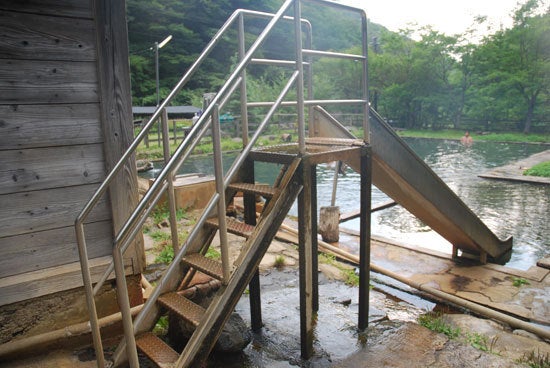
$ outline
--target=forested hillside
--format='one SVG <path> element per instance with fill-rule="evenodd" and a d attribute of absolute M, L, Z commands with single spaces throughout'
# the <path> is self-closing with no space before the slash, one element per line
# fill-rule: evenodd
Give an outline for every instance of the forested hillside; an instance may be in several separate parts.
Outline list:
<path fill-rule="evenodd" d="M 467 35 L 443 35 L 429 28 L 404 30 L 399 33 L 390 32 L 381 26 L 369 23 L 369 88 L 371 104 L 384 116 L 398 126 L 413 128 L 438 128 L 450 126 L 482 130 L 550 131 L 550 9 L 544 9 L 542 1 L 528 0 L 516 9 L 513 28 L 500 30 L 478 43 L 472 43 Z M 128 0 L 128 21 L 134 105 L 156 105 L 154 45 L 172 34 L 172 40 L 159 51 L 161 98 L 166 96 L 215 33 L 235 9 L 242 8 L 274 13 L 281 4 L 282 0 Z M 360 21 L 356 15 L 305 4 L 302 16 L 312 22 L 314 49 L 360 52 Z M 213 53 L 202 70 L 178 97 L 177 103 L 200 105 L 202 93 L 216 91 L 236 62 L 237 37 L 225 37 Z M 315 98 L 357 98 L 360 94 L 359 65 L 347 60 L 321 59 L 314 67 L 319 77 L 314 80 Z M 251 100 L 261 102 L 277 94 L 284 81 L 285 73 L 270 67 L 254 67 L 248 79 L 248 93 Z M 265 57 L 284 58 L 292 49 L 293 37 L 292 28 L 278 27 L 259 52 Z M 246 22 L 248 47 L 267 22 L 253 18 Z M 354 109 L 348 108 L 341 112 L 354 113 Z"/>

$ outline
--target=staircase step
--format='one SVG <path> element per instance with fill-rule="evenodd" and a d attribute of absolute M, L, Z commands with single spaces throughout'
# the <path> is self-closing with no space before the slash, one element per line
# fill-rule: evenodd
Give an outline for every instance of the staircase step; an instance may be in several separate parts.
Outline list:
<path fill-rule="evenodd" d="M 151 360 L 161 368 L 167 367 L 172 367 L 174 363 L 178 360 L 179 354 L 162 340 L 152 333 L 148 332 L 141 335 L 136 338 L 136 344 L 139 350 L 147 356 Z"/>
<path fill-rule="evenodd" d="M 223 271 L 222 264 L 219 262 L 210 258 L 208 258 L 199 253 L 187 254 L 183 259 L 183 262 L 192 267 L 206 274 L 219 280 L 223 280 Z"/>
<path fill-rule="evenodd" d="M 204 308 L 194 303 L 188 299 L 180 295 L 175 292 L 170 292 L 159 297 L 159 303 L 170 310 L 178 315 L 179 317 L 197 327 L 199 324 L 204 314 L 205 310 Z"/>
<path fill-rule="evenodd" d="M 276 189 L 267 184 L 263 184 L 241 183 L 233 183 L 229 185 L 229 188 L 239 191 L 260 195 L 266 198 L 272 198 L 276 192 Z"/>
<path fill-rule="evenodd" d="M 241 236 L 247 239 L 249 238 L 254 230 L 254 226 L 236 220 L 232 218 L 228 217 L 226 220 L 227 230 L 228 232 L 236 235 Z M 219 226 L 219 222 L 217 218 L 212 218 L 208 220 L 207 219 L 206 223 L 211 226 L 218 228 Z"/>
<path fill-rule="evenodd" d="M 290 144 L 286 145 L 281 145 L 265 147 L 257 150 L 252 150 L 249 155 L 249 158 L 255 161 L 283 164 L 290 164 L 294 159 L 298 153 L 298 146 L 295 144 Z"/>

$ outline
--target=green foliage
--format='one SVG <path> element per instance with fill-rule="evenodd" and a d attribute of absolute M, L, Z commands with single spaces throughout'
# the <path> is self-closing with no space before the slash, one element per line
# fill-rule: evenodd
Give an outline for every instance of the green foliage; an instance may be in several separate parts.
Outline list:
<path fill-rule="evenodd" d="M 168 332 L 169 323 L 168 320 L 168 316 L 161 316 L 155 325 L 153 329 L 153 333 L 158 336 L 162 336 L 167 334 Z"/>
<path fill-rule="evenodd" d="M 525 353 L 523 357 L 517 361 L 521 364 L 527 364 L 531 368 L 550 368 L 550 356 L 548 353 L 544 354 L 539 351 L 533 351 L 529 353 Z"/>
<path fill-rule="evenodd" d="M 281 255 L 279 255 L 275 258 L 274 267 L 279 269 L 284 267 L 285 265 L 285 257 Z"/>
<path fill-rule="evenodd" d="M 166 242 L 170 240 L 171 238 L 171 234 L 163 231 L 158 230 L 156 231 L 150 232 L 149 235 L 155 242 Z"/>
<path fill-rule="evenodd" d="M 208 258 L 215 260 L 220 260 L 221 258 L 221 253 L 215 249 L 211 247 L 210 248 L 209 247 L 205 256 Z"/>
<path fill-rule="evenodd" d="M 487 352 L 489 351 L 488 341 L 488 337 L 484 335 L 477 333 L 466 333 L 466 341 L 473 347 L 479 350 Z"/>
<path fill-rule="evenodd" d="M 369 93 L 372 106 L 398 127 L 436 130 L 450 127 L 475 131 L 546 131 L 550 114 L 550 31 L 550 12 L 540 0 L 523 0 L 516 6 L 512 28 L 503 28 L 475 43 L 469 39 L 476 27 L 484 27 L 482 17 L 474 28 L 460 35 L 446 35 L 427 27 L 407 29 L 395 33 L 368 21 L 367 30 L 373 42 L 369 47 Z M 197 57 L 223 23 L 235 9 L 242 8 L 272 12 L 278 9 L 282 2 L 274 0 L 224 0 L 214 1 L 192 0 L 129 0 L 127 4 L 133 103 L 137 105 L 156 105 L 154 44 L 171 34 L 174 39 L 159 51 L 160 94 L 163 99 Z M 305 3 L 302 15 L 312 23 L 314 49 L 361 54 L 361 19 L 355 14 Z M 203 92 L 217 91 L 237 63 L 237 37 L 232 29 L 211 53 L 199 71 L 180 92 L 173 103 L 201 105 Z M 361 62 L 341 59 L 316 58 L 314 68 L 314 98 L 362 98 Z M 275 98 L 286 82 L 290 72 L 271 66 L 252 65 L 247 72 L 247 88 L 250 101 L 267 101 Z M 273 33 L 258 51 L 258 57 L 283 59 L 293 57 L 292 27 L 282 25 L 275 28 Z M 246 20 L 245 44 L 248 48 L 267 22 L 262 20 Z M 331 107 L 330 112 L 357 113 L 361 106 Z M 230 101 L 229 108 L 239 107 L 235 101 Z M 201 147 L 202 152 L 210 152 L 209 148 Z"/>
<path fill-rule="evenodd" d="M 519 277 L 513 277 L 513 286 L 518 287 L 518 288 L 522 286 L 523 285 L 528 285 L 530 284 L 529 281 L 523 278 Z"/>
<path fill-rule="evenodd" d="M 550 177 L 550 161 L 540 163 L 524 171 L 523 175 L 537 176 L 540 177 Z"/>
<path fill-rule="evenodd" d="M 418 317 L 418 323 L 423 326 L 431 330 L 439 333 L 443 333 L 451 339 L 454 339 L 460 336 L 460 328 L 454 328 L 447 323 L 443 321 L 441 314 L 433 312 L 429 312 L 424 314 L 423 314 Z"/>
<path fill-rule="evenodd" d="M 472 135 L 474 142 L 481 141 L 504 142 L 520 142 L 543 143 L 550 143 L 550 135 L 546 134 L 542 134 L 506 133 L 491 133 L 479 135 L 472 133 Z M 432 138 L 437 139 L 452 139 L 459 140 L 465 132 L 462 130 L 451 130 L 447 129 L 439 130 L 434 130 L 407 129 L 397 131 L 397 134 L 403 137 Z M 361 136 L 361 131 L 356 129 L 351 132 L 357 136 Z"/>
<path fill-rule="evenodd" d="M 171 263 L 174 257 L 174 252 L 173 248 L 171 244 L 166 244 L 162 249 L 158 256 L 155 259 L 155 263 L 162 263 L 167 264 Z"/>

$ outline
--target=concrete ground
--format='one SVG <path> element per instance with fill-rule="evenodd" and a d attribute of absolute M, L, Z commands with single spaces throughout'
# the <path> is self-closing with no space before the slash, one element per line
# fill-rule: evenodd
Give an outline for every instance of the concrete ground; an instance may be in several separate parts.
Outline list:
<path fill-rule="evenodd" d="M 550 178 L 530 176 L 523 175 L 523 172 L 537 164 L 548 161 L 550 161 L 550 150 L 546 150 L 522 160 L 520 160 L 510 164 L 495 168 L 487 172 L 480 175 L 479 176 L 483 178 L 504 180 L 524 182 L 530 183 L 549 184 L 550 186 Z"/>

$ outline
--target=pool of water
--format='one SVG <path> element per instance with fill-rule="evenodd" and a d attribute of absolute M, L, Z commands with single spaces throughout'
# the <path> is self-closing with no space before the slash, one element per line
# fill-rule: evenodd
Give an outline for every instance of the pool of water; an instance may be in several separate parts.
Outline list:
<path fill-rule="evenodd" d="M 483 142 L 476 142 L 472 147 L 466 148 L 456 141 L 448 140 L 418 139 L 408 138 L 407 142 L 411 147 L 473 211 L 501 239 L 510 236 L 514 237 L 513 255 L 508 265 L 515 268 L 527 269 L 550 252 L 550 186 L 483 179 L 476 176 L 492 168 L 507 164 L 547 149 L 544 145 Z M 406 243 L 450 253 L 451 245 L 445 240 L 402 207 L 397 206 L 372 214 L 372 233 Z M 359 175 L 348 168 L 345 174 L 339 177 L 336 202 L 344 213 L 358 208 Z M 330 205 L 334 170 L 328 165 L 318 165 L 318 207 Z M 212 159 L 209 155 L 193 158 L 182 167 L 181 173 L 198 172 L 212 174 Z M 257 163 L 255 168 L 257 181 L 272 182 L 276 171 L 272 166 Z M 373 206 L 391 200 L 382 192 L 373 186 L 372 197 Z M 343 226 L 355 229 L 359 228 L 359 219 L 346 222 Z M 235 155 L 224 155 L 225 166 L 229 166 Z M 294 204 L 290 214 L 297 215 L 297 208 Z M 153 170 L 148 175 L 154 176 L 159 170 Z"/>

